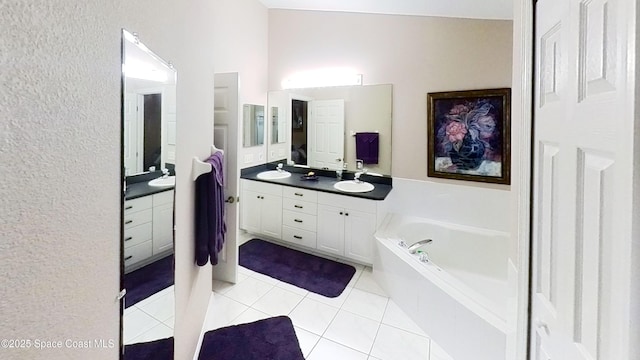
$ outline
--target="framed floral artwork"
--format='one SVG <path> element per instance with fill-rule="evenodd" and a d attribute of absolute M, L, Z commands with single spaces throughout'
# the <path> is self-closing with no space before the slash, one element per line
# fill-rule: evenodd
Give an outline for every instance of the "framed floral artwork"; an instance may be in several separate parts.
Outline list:
<path fill-rule="evenodd" d="M 433 177 L 503 184 L 510 184 L 510 89 L 506 88 L 492 89 L 428 93 L 427 98 L 428 136 L 428 176 Z"/>

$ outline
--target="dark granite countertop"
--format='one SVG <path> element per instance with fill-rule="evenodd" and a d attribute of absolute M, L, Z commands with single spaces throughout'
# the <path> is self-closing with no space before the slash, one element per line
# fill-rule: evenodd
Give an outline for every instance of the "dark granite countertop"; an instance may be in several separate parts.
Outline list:
<path fill-rule="evenodd" d="M 338 182 L 335 176 L 325 176 L 336 172 L 332 171 L 311 169 L 297 168 L 287 166 L 285 169 L 293 174 L 289 177 L 284 179 L 268 180 L 258 179 L 257 176 L 260 172 L 274 169 L 269 164 L 242 170 L 241 178 L 244 179 L 287 186 L 319 191 L 373 200 L 384 200 L 392 189 L 391 177 L 382 177 L 362 175 L 361 180 L 372 183 L 375 187 L 373 191 L 361 193 L 352 193 L 340 191 L 334 188 L 333 185 Z M 312 171 L 318 175 L 318 181 L 302 180 L 302 176 L 309 171 Z M 344 171 L 343 180 L 348 180 L 353 179 L 353 173 Z"/>
<path fill-rule="evenodd" d="M 127 184 L 127 189 L 125 192 L 125 200 L 130 200 L 162 192 L 172 190 L 174 189 L 174 186 L 155 187 L 149 186 L 147 182 L 140 182 L 128 185 Z"/>

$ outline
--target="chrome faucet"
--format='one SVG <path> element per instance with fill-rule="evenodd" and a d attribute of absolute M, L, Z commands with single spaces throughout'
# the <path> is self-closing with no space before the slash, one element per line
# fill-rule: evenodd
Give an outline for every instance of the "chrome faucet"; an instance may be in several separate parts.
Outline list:
<path fill-rule="evenodd" d="M 354 174 L 354 182 L 358 183 L 362 182 L 360 181 L 360 177 L 362 174 L 366 174 L 368 170 L 365 167 L 364 169 L 364 165 L 363 160 L 357 159 L 356 160 L 356 169 L 361 170 Z"/>
<path fill-rule="evenodd" d="M 432 239 L 423 239 L 413 244 L 408 247 L 408 250 L 410 254 L 414 254 L 417 252 L 418 248 L 433 241 Z"/>
<path fill-rule="evenodd" d="M 277 172 L 283 172 L 283 164 L 281 163 L 280 162 L 277 166 Z"/>

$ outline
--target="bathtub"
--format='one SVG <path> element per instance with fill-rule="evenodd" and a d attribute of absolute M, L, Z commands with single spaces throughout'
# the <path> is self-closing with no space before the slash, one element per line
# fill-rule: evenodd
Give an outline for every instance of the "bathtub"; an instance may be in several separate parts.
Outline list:
<path fill-rule="evenodd" d="M 390 296 L 430 337 L 456 360 L 497 360 L 505 358 L 507 325 L 508 293 L 507 281 L 509 233 L 445 223 L 417 217 L 389 213 L 376 233 L 376 253 L 374 261 L 374 277 Z M 411 254 L 406 247 L 427 238 L 433 241 L 418 248 L 416 254 Z"/>

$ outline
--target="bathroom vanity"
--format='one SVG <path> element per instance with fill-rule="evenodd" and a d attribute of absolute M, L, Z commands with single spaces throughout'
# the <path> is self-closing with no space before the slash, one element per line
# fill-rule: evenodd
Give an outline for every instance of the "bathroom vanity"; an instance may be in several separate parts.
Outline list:
<path fill-rule="evenodd" d="M 267 240 L 274 240 L 299 249 L 342 258 L 369 265 L 373 263 L 374 232 L 386 214 L 385 199 L 391 190 L 390 177 L 381 183 L 376 183 L 373 191 L 360 193 L 348 193 L 337 190 L 332 186 L 338 181 L 335 177 L 319 176 L 317 181 L 305 181 L 301 179 L 302 174 L 294 173 L 286 179 L 263 180 L 256 177 L 264 168 L 243 173 L 241 177 L 241 229 Z"/>
<path fill-rule="evenodd" d="M 173 252 L 173 212 L 174 186 L 160 187 L 149 186 L 147 182 L 141 182 L 128 185 L 124 205 L 124 251 L 125 273 L 130 272 L 164 257 Z"/>

